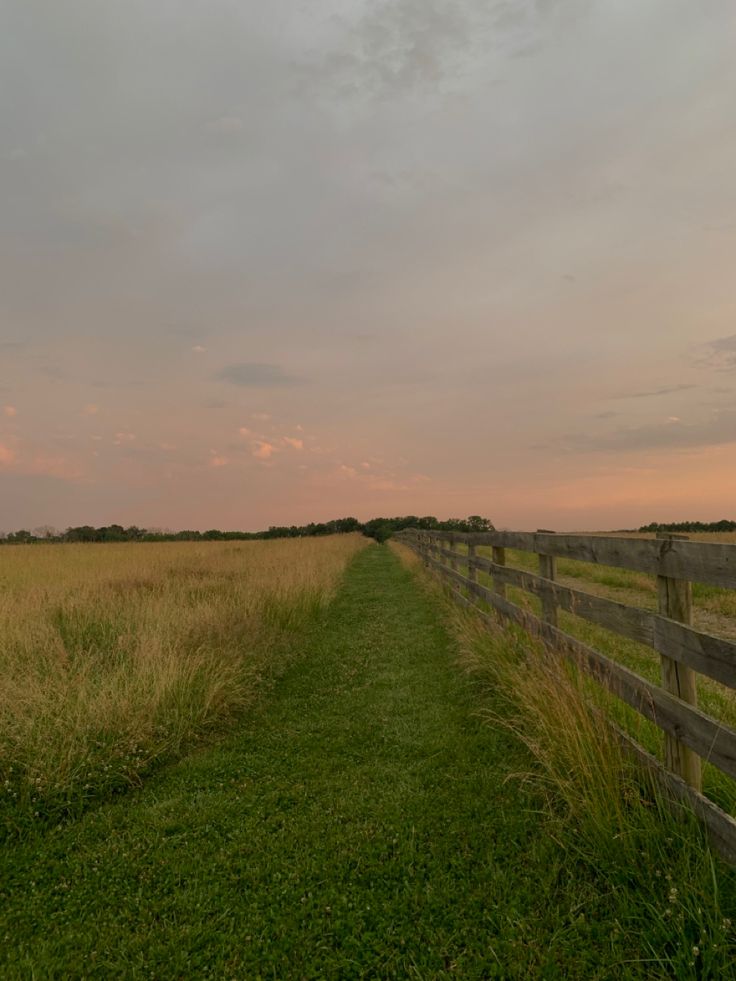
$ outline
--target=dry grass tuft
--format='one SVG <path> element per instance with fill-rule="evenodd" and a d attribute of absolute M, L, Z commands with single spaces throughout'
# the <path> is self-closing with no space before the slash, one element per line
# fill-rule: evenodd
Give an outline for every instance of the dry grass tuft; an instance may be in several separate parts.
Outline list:
<path fill-rule="evenodd" d="M 547 797 L 551 812 L 563 813 L 567 821 L 586 827 L 587 839 L 595 841 L 597 848 L 608 849 L 614 841 L 624 851 L 630 836 L 633 809 L 652 806 L 651 795 L 642 796 L 643 775 L 626 754 L 618 738 L 604 722 L 599 711 L 591 702 L 588 678 L 518 628 L 501 624 L 491 632 L 472 613 L 453 608 L 450 612 L 462 667 L 491 688 L 493 709 L 484 710 L 490 723 L 507 728 L 527 749 L 536 766 L 522 777 L 535 781 Z"/>

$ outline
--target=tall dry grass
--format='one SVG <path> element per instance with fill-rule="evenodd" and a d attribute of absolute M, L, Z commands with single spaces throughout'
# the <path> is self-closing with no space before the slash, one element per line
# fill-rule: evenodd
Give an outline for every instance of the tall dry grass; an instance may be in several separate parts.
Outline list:
<path fill-rule="evenodd" d="M 0 807 L 6 831 L 21 831 L 28 823 L 79 810 L 88 802 L 137 782 L 157 762 L 178 755 L 186 744 L 225 723 L 251 702 L 262 680 L 280 670 L 298 648 L 298 630 L 328 603 L 350 558 L 367 543 L 360 535 L 260 542 L 10 546 L 0 549 Z"/>

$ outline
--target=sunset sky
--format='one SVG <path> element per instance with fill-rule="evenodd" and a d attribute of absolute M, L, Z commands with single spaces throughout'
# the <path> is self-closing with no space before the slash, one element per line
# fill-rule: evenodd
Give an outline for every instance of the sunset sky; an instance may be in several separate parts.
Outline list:
<path fill-rule="evenodd" d="M 114 0 L 4 0 L 0 24 L 0 529 L 118 522 L 153 527 L 250 529 L 354 515 L 481 513 L 503 528 L 621 529 L 654 520 L 736 518 L 736 6 L 732 0 Z"/>

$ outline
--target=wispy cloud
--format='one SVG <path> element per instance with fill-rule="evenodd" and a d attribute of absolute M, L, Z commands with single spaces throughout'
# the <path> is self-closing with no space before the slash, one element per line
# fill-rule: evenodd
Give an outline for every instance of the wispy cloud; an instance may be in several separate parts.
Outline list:
<path fill-rule="evenodd" d="M 539 0 L 515 0 L 513 6 L 505 1 L 479 4 L 450 2 L 446 0 L 404 0 L 400 3 L 380 0 L 364 6 L 365 12 L 351 24 L 346 16 L 333 18 L 342 31 L 336 48 L 320 60 L 302 67 L 303 77 L 327 92 L 331 90 L 342 99 L 395 98 L 442 87 L 460 88 L 466 78 L 495 55 L 505 53 L 511 56 L 527 55 L 538 49 L 543 10 Z"/>
<path fill-rule="evenodd" d="M 626 393 L 613 397 L 618 400 L 631 399 L 642 399 L 663 396 L 680 392 L 691 390 L 697 387 L 695 384 L 686 384 L 682 383 L 641 391 Z"/>
<path fill-rule="evenodd" d="M 285 444 L 293 449 L 300 451 L 304 449 L 304 442 L 302 439 L 287 437 L 283 437 L 283 441 Z"/>
<path fill-rule="evenodd" d="M 13 418 L 17 416 L 17 408 L 12 405 L 5 405 L 3 408 L 3 412 L 6 417 Z"/>
<path fill-rule="evenodd" d="M 680 418 L 672 416 L 660 423 L 623 428 L 605 435 L 577 434 L 565 438 L 563 442 L 571 450 L 589 452 L 634 451 L 668 449 L 687 449 L 736 443 L 736 410 L 726 410 L 714 414 L 710 420 L 694 423 L 684 423 Z"/>
<path fill-rule="evenodd" d="M 302 383 L 303 379 L 289 374 L 281 366 L 271 363 L 249 362 L 243 362 L 229 365 L 220 370 L 216 376 L 217 380 L 223 381 L 242 387 L 263 387 L 292 386 Z"/>
<path fill-rule="evenodd" d="M 115 434 L 114 443 L 116 445 L 127 445 L 136 440 L 136 435 L 130 432 L 121 431 Z"/>
<path fill-rule="evenodd" d="M 701 354 L 700 362 L 705 365 L 720 370 L 730 370 L 736 368 L 736 334 L 732 334 L 711 341 L 701 346 L 700 350 Z"/>

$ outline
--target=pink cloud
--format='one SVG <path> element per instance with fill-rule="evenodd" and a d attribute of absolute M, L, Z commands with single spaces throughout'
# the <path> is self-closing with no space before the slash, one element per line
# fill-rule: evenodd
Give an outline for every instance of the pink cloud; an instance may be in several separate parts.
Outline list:
<path fill-rule="evenodd" d="M 370 485 L 371 489 L 378 491 L 406 491 L 410 490 L 409 485 L 396 482 L 389 478 L 371 478 Z"/>
<path fill-rule="evenodd" d="M 206 352 L 206 348 L 201 345 L 194 345 L 191 349 L 193 353 L 198 353 L 198 354 Z"/>
<path fill-rule="evenodd" d="M 11 448 L 4 444 L 0 443 L 0 465 L 8 466 L 14 462 L 16 456 L 15 452 Z"/>
<path fill-rule="evenodd" d="M 128 432 L 119 432 L 115 434 L 114 445 L 121 445 L 128 444 L 136 440 L 136 435 L 132 433 Z"/>
<path fill-rule="evenodd" d="M 269 443 L 264 441 L 258 441 L 254 446 L 252 453 L 255 458 L 262 460 L 269 460 L 276 450 L 276 447 Z"/>
<path fill-rule="evenodd" d="M 299 451 L 303 450 L 304 444 L 302 439 L 293 438 L 287 437 L 283 437 L 283 442 L 287 445 L 294 449 Z"/>
<path fill-rule="evenodd" d="M 220 468 L 228 465 L 230 460 L 226 457 L 215 454 L 210 458 L 209 462 L 209 466 L 213 468 Z"/>
<path fill-rule="evenodd" d="M 90 404 L 85 405 L 82 411 L 85 415 L 89 416 L 93 416 L 99 413 L 99 406 L 90 403 Z"/>
<path fill-rule="evenodd" d="M 12 418 L 17 415 L 17 410 L 15 406 L 9 405 L 5 405 L 3 411 L 6 417 Z"/>
<path fill-rule="evenodd" d="M 28 466 L 23 468 L 24 472 L 33 474 L 53 476 L 65 480 L 75 481 L 84 475 L 79 467 L 63 457 L 38 454 L 33 459 Z"/>
<path fill-rule="evenodd" d="M 252 431 L 247 427 L 241 426 L 238 431 L 241 437 L 248 437 L 252 435 Z"/>

